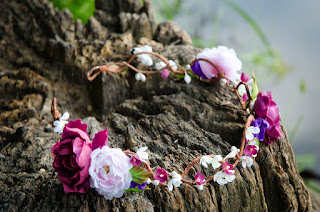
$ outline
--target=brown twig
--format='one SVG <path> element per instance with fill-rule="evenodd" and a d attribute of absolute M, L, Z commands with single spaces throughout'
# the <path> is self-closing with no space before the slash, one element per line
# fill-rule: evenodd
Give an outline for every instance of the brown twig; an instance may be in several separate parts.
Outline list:
<path fill-rule="evenodd" d="M 51 113 L 53 117 L 54 121 L 59 120 L 60 120 L 60 113 L 57 108 L 57 101 L 56 97 L 54 97 L 52 102 L 51 109 Z"/>

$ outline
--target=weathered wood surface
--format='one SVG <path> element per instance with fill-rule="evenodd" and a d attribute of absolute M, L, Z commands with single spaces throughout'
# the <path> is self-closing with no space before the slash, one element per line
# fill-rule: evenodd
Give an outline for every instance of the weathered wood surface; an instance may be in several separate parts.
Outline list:
<path fill-rule="evenodd" d="M 136 82 L 133 73 L 128 72 L 125 76 L 103 74 L 91 84 L 85 78 L 85 73 L 92 66 L 104 64 L 108 61 L 122 61 L 128 58 L 133 47 L 139 44 L 148 44 L 153 46 L 154 51 L 158 52 L 182 65 L 191 61 L 199 50 L 192 46 L 190 37 L 174 23 L 169 22 L 156 25 L 152 14 L 149 1 L 117 0 L 97 0 L 95 16 L 85 27 L 80 21 L 74 22 L 69 11 L 58 12 L 51 4 L 44 0 L 0 1 L 0 154 L 0 211 L 181 211 L 311 211 L 312 207 L 310 195 L 298 173 L 295 158 L 284 128 L 285 138 L 270 146 L 263 145 L 252 168 L 236 168 L 236 181 L 223 187 L 211 182 L 202 192 L 187 184 L 170 192 L 165 188 L 157 188 L 141 193 L 126 193 L 123 198 L 107 201 L 93 190 L 84 195 L 64 194 L 62 185 L 57 178 L 51 165 L 53 158 L 49 149 L 60 137 L 52 132 L 50 109 L 52 96 L 57 96 L 60 112 L 70 111 L 72 118 L 82 117 L 89 126 L 89 132 L 91 136 L 103 128 L 109 128 L 109 145 L 115 147 L 130 148 L 134 150 L 141 146 L 148 146 L 150 150 L 150 161 L 154 166 L 158 165 L 172 171 L 182 172 L 188 162 L 199 155 L 214 153 L 226 155 L 232 145 L 239 146 L 245 117 L 234 95 L 226 89 L 214 84 L 210 85 L 194 81 L 188 85 L 183 81 L 172 78 L 161 80 L 159 76 L 149 76 L 146 83 Z M 211 170 L 203 170 L 197 165 L 190 172 L 189 178 L 197 171 L 202 171 L 209 175 Z M 317 212 L 319 204 L 313 204 L 313 210 Z"/>

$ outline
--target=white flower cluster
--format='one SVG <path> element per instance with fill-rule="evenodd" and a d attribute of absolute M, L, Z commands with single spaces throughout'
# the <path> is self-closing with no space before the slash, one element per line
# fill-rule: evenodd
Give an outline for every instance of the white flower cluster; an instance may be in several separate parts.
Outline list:
<path fill-rule="evenodd" d="M 65 112 L 60 119 L 61 120 L 57 120 L 53 122 L 54 127 L 55 125 L 54 132 L 55 132 L 59 134 L 62 134 L 63 132 L 63 130 L 66 124 L 68 124 L 69 114 L 68 112 Z"/>
<path fill-rule="evenodd" d="M 172 191 L 173 190 L 173 186 L 178 187 L 182 184 L 182 176 L 176 172 L 174 170 L 171 174 L 171 178 L 172 176 L 171 180 L 168 183 L 168 187 L 169 191 Z"/>
<path fill-rule="evenodd" d="M 140 62 L 148 66 L 152 66 L 153 65 L 153 61 L 149 54 L 140 54 L 136 56 L 142 61 Z M 143 52 L 152 52 L 152 47 L 148 45 L 144 45 L 146 46 L 136 47 L 134 49 L 133 54 L 135 54 Z M 138 81 L 146 82 L 146 76 L 143 74 L 139 72 L 137 74 L 136 72 L 135 79 Z M 155 64 L 155 68 L 158 70 L 162 70 L 166 68 L 167 66 L 167 64 L 162 61 Z M 176 70 L 179 68 L 173 60 L 168 60 L 169 64 L 169 68 L 170 67 L 175 70 Z M 188 84 L 191 82 L 191 78 L 187 73 L 187 71 L 185 71 L 184 81 Z M 187 70 L 191 69 L 189 64 L 188 66 L 187 64 Z"/>

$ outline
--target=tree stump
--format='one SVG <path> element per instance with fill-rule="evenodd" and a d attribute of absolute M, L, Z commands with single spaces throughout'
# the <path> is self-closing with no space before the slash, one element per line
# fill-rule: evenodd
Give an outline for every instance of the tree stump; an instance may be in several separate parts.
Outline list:
<path fill-rule="evenodd" d="M 86 195 L 66 194 L 52 167 L 53 157 L 49 150 L 60 138 L 53 131 L 50 107 L 53 96 L 57 96 L 60 112 L 69 111 L 72 119 L 81 117 L 88 126 L 90 136 L 105 128 L 109 128 L 109 146 L 134 149 L 146 145 L 150 151 L 150 161 L 153 166 L 159 165 L 170 171 L 182 172 L 190 160 L 201 155 L 214 153 L 226 155 L 232 145 L 239 147 L 245 116 L 234 94 L 216 84 L 205 84 L 197 81 L 187 84 L 172 77 L 164 81 L 158 76 L 149 76 L 146 83 L 134 81 L 134 73 L 130 72 L 124 75 L 101 75 L 90 84 L 86 79 L 85 74 L 91 67 L 104 64 L 110 61 L 122 61 L 130 57 L 132 48 L 138 45 L 151 45 L 153 50 L 182 65 L 188 64 L 200 50 L 192 46 L 190 37 L 175 23 L 168 22 L 157 25 L 154 20 L 150 1 L 114 0 L 97 0 L 95 14 L 85 26 L 79 21 L 73 21 L 71 13 L 67 10 L 59 12 L 46 0 L 13 0 L 0 3 L 0 133 L 0 203 L 1 211 L 155 211 L 310 211 L 319 209 L 319 202 L 315 197 L 313 207 L 310 195 L 298 173 L 295 158 L 284 127 L 282 127 L 285 137 L 272 145 L 262 145 L 259 154 L 252 167 L 247 169 L 236 168 L 236 180 L 232 183 L 223 186 L 210 182 L 202 192 L 186 184 L 169 192 L 167 188 L 157 188 L 141 193 L 127 193 L 120 199 L 106 200 L 92 189 Z M 211 172 L 197 165 L 188 172 L 191 179 L 197 171 L 204 172 L 208 177 Z"/>

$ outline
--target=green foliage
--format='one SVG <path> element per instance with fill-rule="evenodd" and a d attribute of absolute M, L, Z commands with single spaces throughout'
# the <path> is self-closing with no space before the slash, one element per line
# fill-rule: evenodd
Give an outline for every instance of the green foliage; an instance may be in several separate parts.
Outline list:
<path fill-rule="evenodd" d="M 137 186 L 134 188 L 130 188 L 125 191 L 130 192 L 141 192 L 145 190 L 151 190 L 148 186 L 144 187 L 146 188 L 142 190 L 137 188 L 139 187 Z"/>
<path fill-rule="evenodd" d="M 140 184 L 144 183 L 148 178 L 149 178 L 150 174 L 148 171 L 143 168 L 139 166 L 134 166 L 136 167 L 133 167 L 129 170 L 131 174 L 132 180 L 132 181 L 137 183 Z"/>
<path fill-rule="evenodd" d="M 181 10 L 182 0 L 162 0 L 158 1 L 161 7 L 161 15 L 164 19 L 169 20 L 173 20 L 177 13 L 178 14 Z"/>
<path fill-rule="evenodd" d="M 299 172 L 301 172 L 306 169 L 310 169 L 314 167 L 316 162 L 316 158 L 314 154 L 308 153 L 306 154 L 301 154 L 296 156 L 296 159 L 298 164 L 299 170 L 298 168 Z"/>
<path fill-rule="evenodd" d="M 89 18 L 93 16 L 95 8 L 95 1 L 93 0 L 50 0 L 54 5 L 56 7 L 60 10 L 62 10 L 66 8 L 69 9 L 72 14 L 74 19 L 81 19 L 81 21 L 85 24 L 87 23 Z"/>

